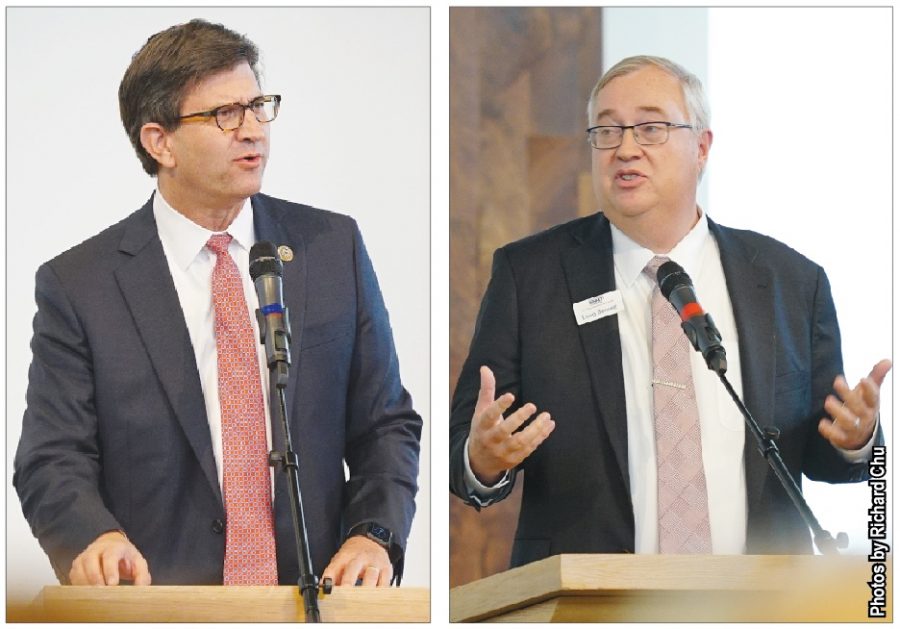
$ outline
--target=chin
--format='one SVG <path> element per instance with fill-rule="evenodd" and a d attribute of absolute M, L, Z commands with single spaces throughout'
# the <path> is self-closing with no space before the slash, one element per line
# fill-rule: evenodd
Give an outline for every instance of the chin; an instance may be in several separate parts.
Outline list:
<path fill-rule="evenodd" d="M 615 216 L 628 219 L 637 218 L 653 209 L 656 205 L 649 200 L 644 200 L 632 199 L 623 202 L 623 199 L 612 199 L 608 198 L 601 201 L 600 206 L 607 216 Z"/>
<path fill-rule="evenodd" d="M 242 185 L 236 186 L 236 194 L 242 197 L 246 198 L 258 193 L 261 191 L 262 183 L 262 178 L 260 177 L 254 181 L 243 182 Z"/>
<path fill-rule="evenodd" d="M 628 205 L 621 205 L 616 208 L 617 213 L 621 216 L 631 218 L 637 218 L 651 211 L 654 206 L 649 204 L 632 204 Z"/>

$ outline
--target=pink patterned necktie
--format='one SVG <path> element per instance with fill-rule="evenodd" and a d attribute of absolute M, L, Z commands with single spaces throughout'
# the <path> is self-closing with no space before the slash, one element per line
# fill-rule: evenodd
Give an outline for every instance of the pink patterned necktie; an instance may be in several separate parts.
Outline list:
<path fill-rule="evenodd" d="M 658 268 L 669 259 L 656 255 L 642 271 L 653 280 L 652 305 L 652 379 L 657 456 L 658 518 L 659 552 L 669 554 L 698 554 L 711 552 L 711 543 L 707 491 L 703 465 L 699 417 L 691 369 L 689 342 L 680 325 L 680 318 L 674 307 L 662 296 L 656 278 Z"/>
<path fill-rule="evenodd" d="M 223 491 L 226 515 L 226 543 L 224 569 L 224 585 L 277 585 L 278 581 L 268 462 L 264 404 L 254 330 L 251 324 L 239 271 L 227 248 L 233 237 L 225 233 L 212 235 L 206 246 L 217 256 L 212 276 L 212 286 L 218 367 L 218 383 L 221 412 L 223 452 Z"/>

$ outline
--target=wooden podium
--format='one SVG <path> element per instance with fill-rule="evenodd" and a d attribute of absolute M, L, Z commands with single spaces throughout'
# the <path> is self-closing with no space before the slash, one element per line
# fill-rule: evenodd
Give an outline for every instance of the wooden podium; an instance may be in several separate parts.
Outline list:
<path fill-rule="evenodd" d="M 8 609 L 7 621 L 67 622 L 304 622 L 304 608 L 297 586 L 134 586 L 110 587 L 74 586 L 46 586 L 31 605 Z M 430 618 L 430 598 L 428 588 L 383 588 L 335 587 L 330 595 L 319 597 L 319 606 L 323 622 L 428 622 Z"/>
<path fill-rule="evenodd" d="M 864 556 L 798 556 L 592 555 L 558 555 L 451 589 L 450 599 L 450 621 L 552 622 L 611 621 L 719 621 L 771 622 L 776 621 L 868 621 L 868 603 L 873 594 L 868 584 L 872 579 L 872 566 Z M 891 566 L 888 562 L 886 621 L 892 621 Z"/>

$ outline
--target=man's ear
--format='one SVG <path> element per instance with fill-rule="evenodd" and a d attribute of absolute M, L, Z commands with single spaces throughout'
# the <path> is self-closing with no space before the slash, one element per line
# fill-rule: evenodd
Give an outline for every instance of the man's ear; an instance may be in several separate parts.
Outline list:
<path fill-rule="evenodd" d="M 700 134 L 698 140 L 698 162 L 699 172 L 702 173 L 705 168 L 706 162 L 707 162 L 713 139 L 713 134 L 711 130 L 706 130 Z"/>
<path fill-rule="evenodd" d="M 141 143 L 144 148 L 160 165 L 160 167 L 171 168 L 175 167 L 175 159 L 170 147 L 171 135 L 162 126 L 157 123 L 146 123 L 141 127 L 140 136 Z"/>

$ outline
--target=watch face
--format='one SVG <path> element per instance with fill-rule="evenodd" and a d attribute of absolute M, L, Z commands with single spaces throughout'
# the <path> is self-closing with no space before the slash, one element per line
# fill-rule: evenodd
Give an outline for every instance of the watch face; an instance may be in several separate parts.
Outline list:
<path fill-rule="evenodd" d="M 386 544 L 390 542 L 390 532 L 386 529 L 380 526 L 376 525 L 372 525 L 370 529 L 370 534 L 380 540 Z"/>

